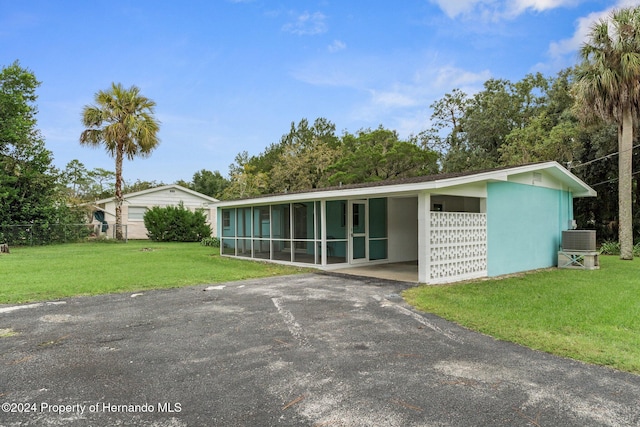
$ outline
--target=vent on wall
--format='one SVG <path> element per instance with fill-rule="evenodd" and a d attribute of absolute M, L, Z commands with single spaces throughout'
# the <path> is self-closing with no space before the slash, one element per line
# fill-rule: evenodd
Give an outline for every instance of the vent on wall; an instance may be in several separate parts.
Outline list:
<path fill-rule="evenodd" d="M 596 230 L 568 230 L 562 232 L 562 251 L 596 251 Z"/>

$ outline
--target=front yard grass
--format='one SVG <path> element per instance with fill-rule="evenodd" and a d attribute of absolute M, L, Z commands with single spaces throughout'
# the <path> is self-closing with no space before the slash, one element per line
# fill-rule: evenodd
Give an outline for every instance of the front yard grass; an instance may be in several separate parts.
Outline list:
<path fill-rule="evenodd" d="M 253 278 L 299 273 L 307 270 L 294 267 L 220 257 L 218 248 L 202 246 L 198 243 L 157 243 L 149 241 L 130 241 L 126 243 L 85 243 L 30 247 L 11 247 L 11 253 L 0 255 L 0 304 L 19 303 L 57 299 L 74 296 L 136 291 L 192 285 L 218 283 Z"/>
<path fill-rule="evenodd" d="M 601 269 L 592 271 L 552 269 L 502 279 L 475 281 L 467 283 L 441 286 L 422 286 L 410 289 L 403 294 L 406 300 L 418 309 L 435 314 L 464 326 L 506 341 L 511 341 L 535 349 L 595 364 L 640 374 L 640 258 L 633 261 L 622 261 L 612 256 L 605 256 L 600 259 Z"/>

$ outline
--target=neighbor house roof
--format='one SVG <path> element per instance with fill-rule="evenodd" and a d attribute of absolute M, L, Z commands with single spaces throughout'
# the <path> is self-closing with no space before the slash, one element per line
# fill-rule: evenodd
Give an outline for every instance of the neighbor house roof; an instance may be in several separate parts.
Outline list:
<path fill-rule="evenodd" d="M 218 206 L 246 205 L 252 201 L 259 203 L 282 202 L 320 197 L 325 198 L 348 196 L 382 195 L 389 194 L 413 193 L 424 190 L 435 190 L 476 183 L 506 181 L 511 177 L 532 172 L 545 173 L 551 176 L 572 192 L 574 197 L 594 197 L 598 194 L 588 185 L 557 162 L 552 161 L 516 166 L 504 167 L 481 171 L 439 174 L 433 175 L 337 186 L 283 193 L 219 202 Z"/>
<path fill-rule="evenodd" d="M 133 198 L 139 196 L 149 194 L 156 192 L 163 191 L 169 189 L 173 189 L 187 193 L 208 201 L 213 203 L 218 201 L 218 199 L 211 197 L 187 188 L 181 186 L 176 184 L 171 184 L 152 188 L 136 192 L 125 194 L 123 196 L 125 200 L 129 198 Z M 115 200 L 115 196 L 95 201 L 90 203 L 96 205 L 111 202 Z"/>

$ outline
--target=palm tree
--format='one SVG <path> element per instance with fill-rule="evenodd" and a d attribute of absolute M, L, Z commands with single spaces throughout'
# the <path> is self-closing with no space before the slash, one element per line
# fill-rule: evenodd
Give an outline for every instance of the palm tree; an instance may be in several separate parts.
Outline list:
<path fill-rule="evenodd" d="M 153 117 L 155 102 L 145 97 L 140 95 L 140 89 L 135 86 L 126 89 L 120 84 L 113 83 L 108 91 L 99 91 L 95 96 L 95 105 L 88 105 L 83 108 L 82 117 L 82 123 L 86 128 L 80 135 L 80 144 L 96 147 L 103 146 L 110 155 L 115 158 L 116 167 L 115 172 L 116 177 L 115 188 L 116 210 L 116 239 L 123 239 L 122 230 L 122 207 L 123 201 L 122 188 L 123 184 L 122 171 L 123 159 L 125 155 L 129 160 L 133 160 L 136 156 L 145 157 L 160 143 L 157 134 L 159 130 L 159 122 Z"/>
<path fill-rule="evenodd" d="M 638 117 L 640 96 L 640 7 L 635 7 L 613 11 L 608 18 L 600 21 L 592 27 L 588 42 L 583 45 L 580 51 L 582 62 L 578 67 L 577 78 L 573 89 L 578 107 L 584 113 L 591 114 L 618 125 L 619 177 L 618 191 L 619 227 L 619 237 L 621 248 L 620 259 L 633 260 L 632 191 L 632 159 L 634 120 Z"/>

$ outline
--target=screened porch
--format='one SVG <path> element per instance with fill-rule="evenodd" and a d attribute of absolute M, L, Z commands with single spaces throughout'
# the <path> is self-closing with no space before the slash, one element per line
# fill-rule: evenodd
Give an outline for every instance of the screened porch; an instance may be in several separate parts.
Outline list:
<path fill-rule="evenodd" d="M 360 262 L 380 261 L 388 259 L 387 204 L 387 198 L 373 198 L 352 200 L 325 200 L 226 208 L 221 208 L 221 254 L 226 255 L 267 260 L 324 266 L 336 264 L 356 264 Z"/>

